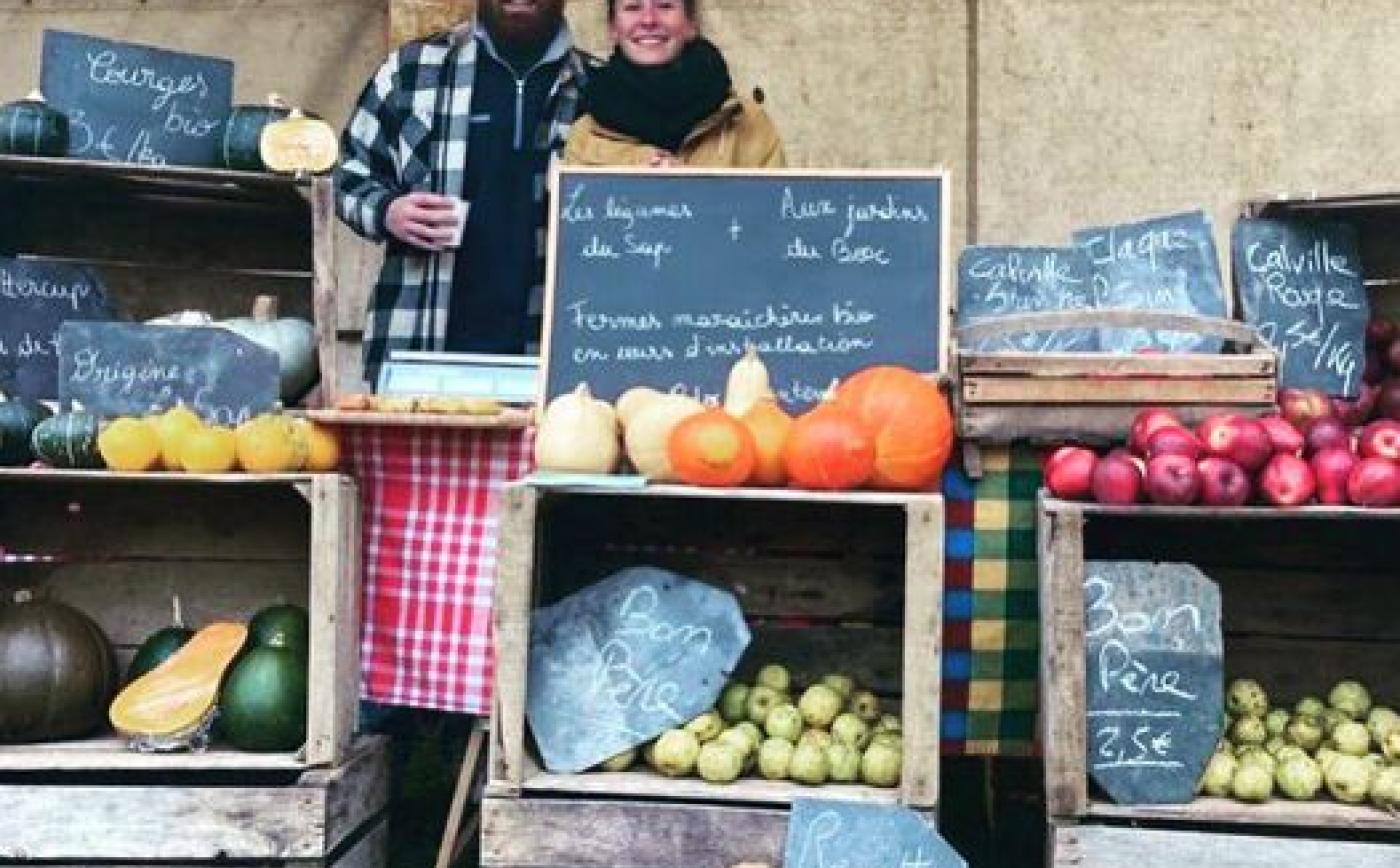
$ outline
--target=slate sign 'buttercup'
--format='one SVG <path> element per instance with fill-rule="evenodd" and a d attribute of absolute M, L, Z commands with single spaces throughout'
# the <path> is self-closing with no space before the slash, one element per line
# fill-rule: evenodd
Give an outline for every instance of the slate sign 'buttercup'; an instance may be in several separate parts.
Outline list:
<path fill-rule="evenodd" d="M 1086 562 L 1084 579 L 1086 647 L 1087 762 L 1091 776 L 1117 804 L 1174 804 L 1191 802 L 1199 779 L 1221 736 L 1223 704 L 1221 613 L 1219 587 L 1193 565 L 1126 562 Z"/>
<path fill-rule="evenodd" d="M 1353 397 L 1358 393 L 1365 361 L 1364 341 L 1370 306 L 1364 286 L 1356 230 L 1348 224 L 1322 221 L 1245 219 L 1237 222 L 1232 237 L 1233 272 L 1246 319 L 1280 355 L 1280 387 L 1317 388 L 1335 396 Z"/>
<path fill-rule="evenodd" d="M 1019 247 L 974 245 L 965 248 L 959 258 L 957 322 L 959 326 L 1018 314 L 1093 309 L 1095 305 L 1092 268 L 1083 249 L 1074 247 Z M 963 348 L 980 352 L 1090 352 L 1099 348 L 1097 329 L 1084 328 L 1041 332 L 1022 332 L 977 340 Z"/>
<path fill-rule="evenodd" d="M 875 363 L 901 364 L 926 373 L 944 368 L 951 292 L 947 271 L 948 183 L 942 173 L 854 174 L 799 172 L 659 172 L 565 169 L 556 177 L 549 287 L 546 310 L 545 391 L 552 398 L 586 381 L 595 395 L 611 400 L 635 384 L 718 397 L 731 364 L 753 343 L 769 368 L 778 397 L 794 410 L 817 402 L 833 380 Z"/>
<path fill-rule="evenodd" d="M 229 61 L 57 30 L 43 32 L 41 89 L 48 102 L 68 115 L 70 124 L 69 156 L 82 159 L 155 165 L 216 166 L 223 127 L 231 111 L 233 64 Z"/>
<path fill-rule="evenodd" d="M 635 567 L 620 572 L 533 614 L 530 636 L 527 717 L 547 769 L 554 772 L 578 773 L 687 721 L 711 708 L 752 637 L 736 599 L 726 591 L 653 567 Z"/>
<path fill-rule="evenodd" d="M 1139 309 L 1202 315 L 1225 319 L 1228 310 L 1210 218 L 1201 210 L 1120 225 L 1091 228 L 1074 232 L 1074 243 L 1084 248 L 1094 269 L 1095 306 L 1104 309 Z M 1190 334 L 1139 329 L 1101 329 L 1099 346 L 1106 351 L 1130 353 L 1150 349 L 1172 352 L 1218 352 L 1223 344 L 1219 339 Z"/>
<path fill-rule="evenodd" d="M 0 393 L 50 401 L 58 396 L 59 348 L 59 329 L 66 320 L 111 320 L 115 315 L 99 276 L 90 268 L 57 263 L 0 257 Z"/>
<path fill-rule="evenodd" d="M 785 846 L 783 865 L 787 868 L 867 868 L 966 868 L 967 862 L 918 814 L 903 807 L 818 799 L 797 799 L 793 803 Z"/>
<path fill-rule="evenodd" d="M 77 402 L 98 415 L 141 415 L 183 402 L 207 421 L 230 426 L 274 407 L 278 399 L 279 367 L 276 354 L 224 328 L 162 326 L 120 323 L 68 322 L 60 331 L 60 399 Z"/>

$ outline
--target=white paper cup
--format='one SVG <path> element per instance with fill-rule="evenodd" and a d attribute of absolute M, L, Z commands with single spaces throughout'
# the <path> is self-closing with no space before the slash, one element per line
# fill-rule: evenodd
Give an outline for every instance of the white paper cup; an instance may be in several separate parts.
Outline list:
<path fill-rule="evenodd" d="M 459 247 L 462 241 L 468 209 L 468 204 L 465 200 L 458 198 L 451 198 L 453 213 L 456 223 L 453 229 L 453 236 L 446 246 L 453 248 Z"/>

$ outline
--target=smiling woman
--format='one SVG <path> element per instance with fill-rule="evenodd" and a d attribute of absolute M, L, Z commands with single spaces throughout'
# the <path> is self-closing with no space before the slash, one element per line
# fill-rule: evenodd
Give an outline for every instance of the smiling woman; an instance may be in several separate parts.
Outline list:
<path fill-rule="evenodd" d="M 585 165 L 642 165 L 656 167 L 683 165 L 722 167 L 775 167 L 785 164 L 781 142 L 771 121 L 755 101 L 735 94 L 724 57 L 698 30 L 696 0 L 608 0 L 609 31 L 616 48 L 607 64 L 593 73 L 583 93 L 580 118 L 571 133 L 565 155 L 566 162 Z"/>

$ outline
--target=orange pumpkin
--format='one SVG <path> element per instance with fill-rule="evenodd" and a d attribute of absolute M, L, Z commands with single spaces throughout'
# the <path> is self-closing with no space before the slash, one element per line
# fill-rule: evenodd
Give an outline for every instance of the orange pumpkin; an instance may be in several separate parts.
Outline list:
<path fill-rule="evenodd" d="M 953 417 L 947 400 L 938 386 L 909 369 L 891 366 L 878 366 L 863 370 L 839 385 L 833 401 L 858 418 L 875 439 L 875 471 L 869 482 L 870 487 L 889 490 L 931 490 L 939 487 L 942 473 L 951 455 L 954 443 Z"/>
<path fill-rule="evenodd" d="M 874 440 L 851 411 L 827 399 L 794 421 L 784 452 L 784 465 L 791 485 L 798 488 L 841 491 L 857 488 L 866 482 L 874 472 L 876 454 Z"/>
<path fill-rule="evenodd" d="M 748 481 L 752 485 L 774 487 L 784 485 L 788 479 L 783 459 L 784 450 L 793 425 L 793 420 L 772 397 L 759 399 L 740 419 L 752 435 L 756 448 L 754 471 Z"/>
<path fill-rule="evenodd" d="M 668 455 L 677 478 L 688 484 L 706 487 L 733 487 L 743 484 L 753 472 L 756 456 L 756 444 L 748 428 L 721 408 L 714 407 L 684 419 L 672 430 L 668 442 Z"/>

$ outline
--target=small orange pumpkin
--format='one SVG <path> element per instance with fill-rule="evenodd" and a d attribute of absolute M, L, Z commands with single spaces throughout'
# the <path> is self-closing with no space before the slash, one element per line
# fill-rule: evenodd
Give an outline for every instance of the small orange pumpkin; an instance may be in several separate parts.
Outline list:
<path fill-rule="evenodd" d="M 784 450 L 793 425 L 793 418 L 770 396 L 757 401 L 742 417 L 742 421 L 753 437 L 756 449 L 754 469 L 748 483 L 759 486 L 775 487 L 784 485 L 788 479 L 783 459 Z"/>
<path fill-rule="evenodd" d="M 864 484 L 874 474 L 876 453 L 874 440 L 851 411 L 827 399 L 794 421 L 784 452 L 784 464 L 791 485 L 798 488 L 839 491 L 854 489 Z"/>
<path fill-rule="evenodd" d="M 834 401 L 857 418 L 874 437 L 876 454 L 875 469 L 869 484 L 872 488 L 913 491 L 936 489 L 953 450 L 954 438 L 953 418 L 948 401 L 938 386 L 911 370 L 894 366 L 876 366 L 861 371 L 840 385 L 835 392 Z"/>
<path fill-rule="evenodd" d="M 721 408 L 714 407 L 684 419 L 672 430 L 668 442 L 668 455 L 676 476 L 684 483 L 706 487 L 733 487 L 743 484 L 752 474 L 756 458 L 756 444 L 748 428 Z"/>

